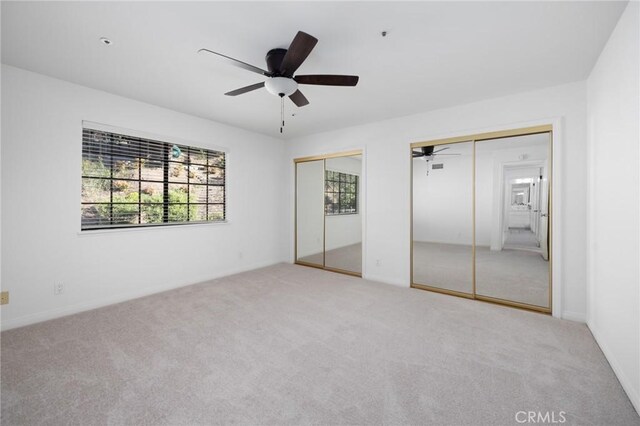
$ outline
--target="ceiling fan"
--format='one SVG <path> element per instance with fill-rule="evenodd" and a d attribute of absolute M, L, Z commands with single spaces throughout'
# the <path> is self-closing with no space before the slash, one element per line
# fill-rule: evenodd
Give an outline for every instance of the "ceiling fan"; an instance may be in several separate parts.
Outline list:
<path fill-rule="evenodd" d="M 228 96 L 235 96 L 266 87 L 268 92 L 282 98 L 288 96 L 296 106 L 301 107 L 310 103 L 298 88 L 298 85 L 356 86 L 359 76 L 341 75 L 293 75 L 306 59 L 319 40 L 305 32 L 299 31 L 294 38 L 288 49 L 276 48 L 268 51 L 265 58 L 267 70 L 258 67 L 220 53 L 204 48 L 198 51 L 217 55 L 228 60 L 231 64 L 252 72 L 268 77 L 266 81 L 243 87 L 224 94 Z"/>
<path fill-rule="evenodd" d="M 447 154 L 442 154 L 441 152 L 446 150 L 451 147 L 444 147 L 434 151 L 435 146 L 426 146 L 412 150 L 412 154 L 413 158 L 425 157 L 426 161 L 432 160 L 434 156 L 441 155 L 446 155 L 455 156 L 460 155 L 459 153 Z"/>
<path fill-rule="evenodd" d="M 426 146 L 412 150 L 412 155 L 413 159 L 423 157 L 427 163 L 427 166 L 430 161 L 433 161 L 435 156 L 456 156 L 461 154 L 455 153 L 444 154 L 440 152 L 447 150 L 451 147 L 445 147 L 435 150 L 435 146 Z M 433 163 L 431 168 L 438 168 L 440 169 L 444 166 L 441 164 L 437 164 Z M 427 167 L 426 175 L 429 176 L 429 170 Z"/>

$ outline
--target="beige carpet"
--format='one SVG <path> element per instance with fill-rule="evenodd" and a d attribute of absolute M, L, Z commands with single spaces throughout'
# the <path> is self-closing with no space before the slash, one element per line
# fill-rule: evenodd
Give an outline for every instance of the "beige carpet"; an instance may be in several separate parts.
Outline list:
<path fill-rule="evenodd" d="M 311 268 L 282 264 L 2 333 L 1 410 L 2 425 L 122 424 L 171 425 L 217 424 L 278 425 L 317 424 L 355 424 L 512 425 L 519 410 L 566 412 L 567 424 L 596 425 L 639 425 L 638 417 L 585 325 L 522 311 L 418 290 L 391 286 Z"/>
<path fill-rule="evenodd" d="M 509 248 L 517 248 L 528 249 L 536 251 L 539 251 L 540 249 L 539 243 L 534 233 L 528 228 L 509 228 L 504 244 L 504 247 Z"/>
<path fill-rule="evenodd" d="M 462 292 L 470 294 L 473 290 L 472 277 L 473 271 L 472 246 L 414 241 L 413 246 L 413 283 L 422 284 L 440 288 Z"/>
<path fill-rule="evenodd" d="M 492 251 L 487 247 L 476 247 L 476 290 L 477 294 L 549 308 L 549 275 L 548 262 L 543 259 L 539 253 L 524 250 L 506 249 L 499 251 Z M 468 293 L 472 293 L 472 246 L 423 242 L 415 241 L 414 246 L 414 283 L 421 284 Z"/>
<path fill-rule="evenodd" d="M 355 244 L 327 251 L 325 260 L 327 268 L 328 267 L 359 273 L 362 273 L 362 244 L 360 243 Z M 322 253 L 317 253 L 312 255 L 303 257 L 300 260 L 311 264 L 322 265 L 323 260 Z"/>

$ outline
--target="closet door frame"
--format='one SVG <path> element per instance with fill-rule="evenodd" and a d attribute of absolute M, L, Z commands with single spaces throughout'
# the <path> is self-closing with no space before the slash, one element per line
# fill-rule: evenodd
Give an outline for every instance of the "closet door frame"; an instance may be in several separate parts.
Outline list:
<path fill-rule="evenodd" d="M 294 195 L 294 263 L 300 265 L 358 277 L 362 277 L 362 273 L 355 272 L 332 267 L 326 266 L 326 218 L 324 202 L 322 206 L 323 222 L 323 262 L 322 266 L 298 260 L 298 214 L 297 210 L 298 202 L 298 177 L 297 168 L 299 163 L 311 162 L 321 160 L 323 161 L 323 192 L 324 190 L 324 178 L 326 175 L 326 160 L 331 158 L 350 157 L 359 155 L 363 157 L 363 150 L 353 150 L 342 152 L 297 158 L 294 159 L 295 184 Z M 364 186 L 362 181 L 363 171 L 363 166 L 361 166 L 360 183 L 362 189 Z M 361 215 L 361 227 L 364 219 Z M 362 252 L 361 254 L 361 262 L 363 262 Z M 362 209 L 362 206 L 358 205 L 359 209 Z"/>
<path fill-rule="evenodd" d="M 549 124 L 516 129 L 482 133 L 418 142 L 411 143 L 409 152 L 410 166 L 410 287 L 450 295 L 523 309 L 550 315 L 553 311 L 553 297 L 554 285 L 553 281 L 554 241 L 553 237 L 555 216 L 553 207 L 554 189 L 554 162 L 553 158 L 554 146 L 554 140 L 553 125 Z M 490 140 L 537 134 L 548 133 L 549 137 L 548 155 L 549 163 L 548 171 L 549 181 L 548 225 L 549 241 L 549 266 L 548 277 L 549 287 L 548 291 L 549 297 L 548 307 L 544 307 L 477 294 L 476 285 L 476 144 L 485 140 Z M 414 281 L 414 211 L 413 188 L 413 150 L 417 148 L 458 143 L 463 142 L 473 142 L 472 181 L 472 286 L 473 293 L 469 294 L 416 283 Z"/>

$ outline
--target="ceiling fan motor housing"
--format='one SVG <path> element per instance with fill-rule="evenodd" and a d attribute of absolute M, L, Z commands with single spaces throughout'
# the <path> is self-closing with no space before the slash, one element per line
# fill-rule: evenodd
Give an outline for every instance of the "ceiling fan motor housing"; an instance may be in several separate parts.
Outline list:
<path fill-rule="evenodd" d="M 273 75 L 265 83 L 265 87 L 271 94 L 282 97 L 292 95 L 297 89 L 297 84 L 293 79 L 281 76 L 279 71 L 283 60 L 287 52 L 287 49 L 277 48 L 269 51 L 265 58 L 269 72 Z"/>
<path fill-rule="evenodd" d="M 287 49 L 280 48 L 276 48 L 269 51 L 266 56 L 265 59 L 269 73 L 274 76 L 279 76 L 279 70 L 285 55 L 287 51 Z"/>

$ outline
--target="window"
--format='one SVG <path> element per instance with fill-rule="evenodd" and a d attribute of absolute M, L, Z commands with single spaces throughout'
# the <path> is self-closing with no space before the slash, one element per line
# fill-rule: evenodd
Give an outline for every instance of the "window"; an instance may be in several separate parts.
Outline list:
<path fill-rule="evenodd" d="M 325 170 L 325 215 L 354 214 L 358 214 L 358 175 L 350 174 L 329 170 Z"/>
<path fill-rule="evenodd" d="M 225 221 L 225 152 L 174 144 L 85 128 L 83 129 L 82 164 L 81 230 L 169 225 Z"/>

